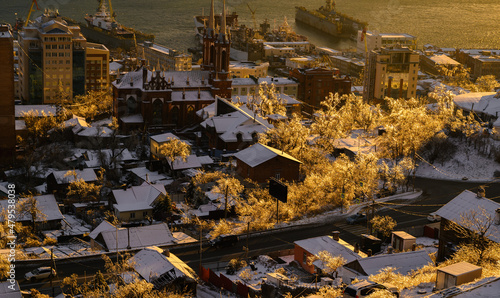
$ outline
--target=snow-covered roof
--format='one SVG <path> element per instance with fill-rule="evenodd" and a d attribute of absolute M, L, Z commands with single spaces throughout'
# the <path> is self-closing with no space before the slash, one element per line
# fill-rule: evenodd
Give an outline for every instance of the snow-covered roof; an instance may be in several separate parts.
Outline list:
<path fill-rule="evenodd" d="M 347 149 L 354 153 L 358 154 L 360 153 L 367 154 L 371 152 L 376 152 L 376 144 L 375 139 L 371 138 L 362 137 L 358 136 L 358 137 L 354 134 L 349 137 L 340 139 L 336 139 L 334 142 L 334 147 L 338 149 Z"/>
<path fill-rule="evenodd" d="M 0 297 L 5 298 L 22 298 L 23 296 L 19 287 L 18 281 L 14 281 L 14 285 L 13 283 L 12 285 L 10 281 L 2 281 L 4 282 L 0 282 Z"/>
<path fill-rule="evenodd" d="M 470 215 L 475 214 L 476 220 L 487 221 L 489 216 L 493 221 L 495 218 L 495 213 L 498 208 L 500 208 L 500 204 L 484 197 L 478 197 L 478 195 L 468 190 L 464 190 L 464 191 L 435 212 L 438 215 L 447 220 L 452 221 L 458 224 L 462 224 L 462 216 L 469 214 Z M 491 240 L 500 243 L 500 225 L 492 224 L 488 230 L 487 237 Z"/>
<path fill-rule="evenodd" d="M 178 278 L 188 278 L 196 281 L 196 273 L 185 263 L 173 254 L 168 252 L 168 256 L 162 254 L 163 250 L 157 247 L 147 247 L 137 253 L 128 261 L 138 274 L 147 281 L 155 284 L 157 279 L 161 277 L 162 284 L 159 279 L 158 287 L 161 287 L 173 281 Z"/>
<path fill-rule="evenodd" d="M 15 118 L 19 118 L 23 117 L 25 113 L 27 113 L 31 111 L 36 112 L 34 113 L 38 112 L 38 116 L 43 116 L 43 114 L 48 115 L 55 116 L 57 111 L 56 112 L 56 107 L 51 105 L 15 105 Z"/>
<path fill-rule="evenodd" d="M 361 256 L 332 238 L 333 237 L 327 236 L 322 236 L 296 241 L 293 243 L 305 250 L 311 254 L 316 255 L 321 251 L 325 251 L 329 252 L 333 256 L 341 256 L 345 259 L 347 263 L 351 262 L 355 260 L 361 259 Z"/>
<path fill-rule="evenodd" d="M 15 120 L 15 130 L 18 131 L 22 130 L 26 130 L 26 124 L 24 120 Z"/>
<path fill-rule="evenodd" d="M 207 165 L 212 164 L 214 163 L 213 159 L 209 156 L 198 156 L 198 158 L 199 162 L 203 165 Z"/>
<path fill-rule="evenodd" d="M 72 127 L 72 130 L 75 134 L 79 132 L 85 128 L 90 127 L 90 126 L 85 120 L 83 117 L 81 117 L 73 115 L 73 118 L 70 119 L 62 123 L 63 127 Z"/>
<path fill-rule="evenodd" d="M 277 99 L 282 101 L 286 105 L 297 105 L 302 103 L 291 96 L 287 94 L 281 93 L 277 93 L 275 94 Z M 231 97 L 232 102 L 237 102 L 239 97 L 239 101 L 243 103 L 247 103 L 249 96 L 253 101 L 253 95 L 247 96 L 249 95 L 236 95 Z M 258 105 L 261 101 L 261 97 L 257 95 L 256 97 L 255 95 L 255 101 Z"/>
<path fill-rule="evenodd" d="M 149 181 L 152 183 L 158 183 L 156 182 L 167 180 L 172 181 L 169 176 L 148 170 L 146 167 L 139 167 L 137 168 L 129 169 L 129 171 L 133 173 L 138 177 L 145 181 Z"/>
<path fill-rule="evenodd" d="M 36 200 L 38 209 L 41 211 L 37 216 L 36 222 L 51 221 L 58 220 L 62 220 L 64 217 L 60 211 L 56 200 L 53 194 L 48 195 L 34 196 Z M 18 213 L 16 216 L 16 221 L 31 221 L 31 215 Z M 2 209 L 8 209 L 8 200 L 0 200 L 0 204 Z M 17 204 L 24 202 L 27 198 L 20 198 Z M 43 213 L 46 216 L 42 216 Z"/>
<path fill-rule="evenodd" d="M 77 135 L 83 137 L 111 137 L 113 130 L 105 126 L 100 126 L 102 127 L 89 127 L 85 128 L 79 132 L 78 133 Z"/>
<path fill-rule="evenodd" d="M 180 158 L 175 159 L 173 163 L 172 164 L 172 169 L 175 170 L 181 170 L 197 168 L 201 168 L 203 166 L 202 165 L 199 159 L 196 155 L 189 155 L 186 159 L 186 161 Z"/>
<path fill-rule="evenodd" d="M 72 170 L 55 171 L 51 173 L 54 175 L 55 179 L 58 184 L 66 184 L 75 181 L 75 177 L 72 173 L 68 173 L 68 172 L 73 171 L 76 173 L 76 179 L 82 179 L 86 182 L 90 182 L 95 181 L 97 180 L 97 176 L 93 169 L 85 169 L 81 170 Z"/>
<path fill-rule="evenodd" d="M 150 205 L 162 194 L 165 195 L 166 191 L 164 185 L 160 184 L 150 184 L 146 182 L 139 186 L 133 186 L 125 190 L 123 189 L 117 189 L 112 191 L 114 197 L 117 203 L 113 205 L 115 209 L 121 212 L 140 210 L 148 210 L 154 208 Z"/>
<path fill-rule="evenodd" d="M 126 249 L 129 244 L 132 249 L 142 248 L 155 245 L 158 246 L 164 246 L 174 244 L 174 238 L 168 227 L 164 222 L 160 224 L 120 229 L 118 231 L 114 230 L 102 231 L 100 234 L 108 250 L 115 251 L 118 243 L 118 249 Z M 116 235 L 118 235 L 118 241 L 116 241 Z M 130 236 L 130 242 L 129 239 L 129 234 Z"/>
<path fill-rule="evenodd" d="M 105 149 L 100 151 L 96 151 L 90 150 L 86 152 L 86 158 L 85 165 L 90 168 L 100 167 L 101 165 L 100 157 L 102 157 L 108 162 L 112 160 L 113 156 L 111 149 Z M 115 159 L 117 162 L 130 161 L 136 159 L 127 148 L 123 149 L 115 149 Z"/>
<path fill-rule="evenodd" d="M 140 114 L 132 114 L 134 115 L 121 116 L 120 119 L 123 123 L 143 123 L 144 121 L 143 116 Z"/>
<path fill-rule="evenodd" d="M 364 272 L 360 272 L 361 274 L 372 275 L 378 274 L 380 270 L 386 267 L 390 267 L 395 268 L 395 272 L 405 275 L 412 271 L 432 263 L 432 261 L 426 250 L 417 250 L 419 251 L 414 251 L 399 253 L 378 255 L 356 260 L 359 264 Z"/>
<path fill-rule="evenodd" d="M 105 220 L 99 224 L 96 228 L 89 233 L 89 237 L 93 239 L 95 239 L 99 234 L 100 233 L 104 231 L 114 231 L 116 230 L 116 226 L 112 224 Z"/>
<path fill-rule="evenodd" d="M 446 55 L 435 55 L 428 57 L 428 58 L 436 63 L 434 64 L 443 65 L 460 65 L 460 63 L 458 62 Z"/>
<path fill-rule="evenodd" d="M 303 163 L 290 155 L 274 148 L 258 143 L 257 143 L 233 155 L 235 157 L 251 167 L 255 167 L 275 157 L 280 156 L 282 157 L 298 163 Z"/>
<path fill-rule="evenodd" d="M 168 141 L 171 140 L 175 139 L 180 140 L 177 136 L 171 133 L 165 133 L 156 135 L 150 137 L 151 139 L 158 143 L 163 143 Z"/>
<path fill-rule="evenodd" d="M 472 107 L 475 112 L 484 113 L 489 115 L 496 116 L 500 111 L 500 98 L 498 98 L 496 92 L 474 92 L 472 93 L 462 94 L 454 97 L 454 101 L 457 106 L 465 110 L 472 111 Z"/>
<path fill-rule="evenodd" d="M 174 82 L 170 89 L 193 88 L 201 87 L 199 88 L 207 87 L 209 75 L 209 71 L 165 71 L 161 72 L 161 76 L 162 76 L 168 81 Z M 129 72 L 122 77 L 120 81 L 113 82 L 113 85 L 120 89 L 121 88 L 125 89 L 138 88 L 143 90 L 143 69 L 141 68 L 137 70 Z M 147 76 L 146 81 L 149 82 L 153 76 L 153 72 L 147 69 Z"/>

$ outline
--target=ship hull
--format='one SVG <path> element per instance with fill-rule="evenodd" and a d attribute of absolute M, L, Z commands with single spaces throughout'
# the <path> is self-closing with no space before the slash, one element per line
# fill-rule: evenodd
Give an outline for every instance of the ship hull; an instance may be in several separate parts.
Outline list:
<path fill-rule="evenodd" d="M 154 35 L 146 35 L 140 32 L 135 32 L 135 37 L 136 41 L 134 42 L 133 33 L 131 37 L 127 36 L 120 36 L 99 28 L 93 27 L 89 27 L 88 25 L 69 19 L 64 19 L 69 23 L 74 24 L 80 26 L 81 31 L 88 41 L 104 44 L 107 48 L 115 49 L 120 48 L 128 51 L 129 50 L 135 47 L 135 42 L 140 43 L 146 41 L 154 41 Z"/>
<path fill-rule="evenodd" d="M 296 22 L 303 23 L 323 32 L 335 37 L 342 38 L 352 38 L 353 36 L 357 36 L 357 31 L 362 30 L 364 25 L 356 21 L 351 19 L 344 16 L 339 16 L 336 21 L 332 21 L 321 17 L 306 10 L 296 8 L 296 13 L 295 18 Z"/>

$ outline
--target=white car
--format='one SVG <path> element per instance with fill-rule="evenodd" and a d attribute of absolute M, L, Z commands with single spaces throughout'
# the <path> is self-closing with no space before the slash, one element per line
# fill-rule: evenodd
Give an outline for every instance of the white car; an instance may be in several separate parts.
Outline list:
<path fill-rule="evenodd" d="M 427 218 L 430 222 L 436 222 L 441 221 L 441 217 L 434 212 L 432 213 L 430 213 Z"/>
<path fill-rule="evenodd" d="M 52 276 L 56 276 L 56 271 L 50 267 L 40 267 L 32 271 L 25 274 L 25 279 L 34 282 L 35 280 L 48 278 L 48 277 Z"/>

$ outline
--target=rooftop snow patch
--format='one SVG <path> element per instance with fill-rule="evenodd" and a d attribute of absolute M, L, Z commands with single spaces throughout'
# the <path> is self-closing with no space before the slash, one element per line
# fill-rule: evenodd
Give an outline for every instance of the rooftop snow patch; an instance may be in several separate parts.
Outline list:
<path fill-rule="evenodd" d="M 259 143 L 257 143 L 235 154 L 233 156 L 245 163 L 251 167 L 255 167 L 275 157 L 280 156 L 287 159 L 294 161 L 298 163 L 303 163 L 290 155 L 279 150 Z"/>
<path fill-rule="evenodd" d="M 361 259 L 361 256 L 332 238 L 333 237 L 327 236 L 322 236 L 296 241 L 293 243 L 298 246 L 299 246 L 311 254 L 316 255 L 321 251 L 325 251 L 329 252 L 333 256 L 342 256 L 346 261 L 348 263 L 356 260 Z M 319 264 L 314 263 L 318 266 Z"/>
<path fill-rule="evenodd" d="M 37 206 L 41 212 L 37 215 L 36 222 L 50 221 L 57 220 L 62 220 L 64 217 L 60 211 L 54 195 L 50 194 L 49 195 L 35 196 L 37 202 Z M 25 214 L 21 214 L 17 213 L 16 221 L 31 221 L 31 215 Z M 0 200 L 0 205 L 2 209 L 8 210 L 8 204 L 9 206 L 8 200 Z M 20 198 L 17 204 L 24 202 L 27 198 Z M 41 214 L 45 214 L 45 217 L 42 217 Z"/>
<path fill-rule="evenodd" d="M 367 276 L 372 275 L 379 274 L 381 269 L 388 267 L 395 268 L 395 272 L 405 275 L 412 271 L 432 263 L 432 261 L 428 254 L 425 250 L 417 250 L 419 251 L 414 251 L 399 253 L 378 255 L 356 260 L 359 264 L 364 272 L 358 272 Z"/>
<path fill-rule="evenodd" d="M 465 190 L 445 205 L 435 212 L 438 215 L 447 220 L 452 221 L 458 224 L 462 224 L 462 216 L 468 216 L 466 215 L 474 216 L 476 221 L 482 221 L 486 223 L 491 220 L 495 219 L 497 209 L 500 208 L 500 204 L 484 197 L 480 197 L 475 193 L 468 190 Z M 492 223 L 485 237 L 500 244 L 500 225 Z"/>

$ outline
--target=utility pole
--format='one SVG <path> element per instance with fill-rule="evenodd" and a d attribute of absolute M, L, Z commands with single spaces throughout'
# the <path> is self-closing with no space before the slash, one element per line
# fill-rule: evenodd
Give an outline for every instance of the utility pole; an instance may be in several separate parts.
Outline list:
<path fill-rule="evenodd" d="M 250 220 L 247 224 L 247 230 L 246 245 L 246 257 L 248 263 L 248 259 L 249 243 L 249 234 L 250 224 Z"/>
<path fill-rule="evenodd" d="M 199 253 L 200 257 L 199 262 L 199 270 L 201 276 L 202 274 L 202 270 L 201 272 L 202 264 L 202 227 L 201 222 L 199 222 L 200 230 L 199 239 L 200 245 L 200 249 Z"/>
<path fill-rule="evenodd" d="M 50 286 L 52 289 L 52 297 L 56 297 L 55 296 L 53 284 L 53 280 L 54 276 L 53 272 L 55 271 L 55 264 L 54 259 L 53 248 L 51 248 L 51 265 L 50 282 Z"/>
<path fill-rule="evenodd" d="M 227 218 L 228 208 L 228 189 L 229 185 L 226 185 L 225 192 L 225 219 Z"/>
<path fill-rule="evenodd" d="M 375 214 L 375 201 L 376 200 L 372 199 L 372 212 L 371 219 L 373 219 Z M 370 221 L 366 221 L 369 223 L 370 231 L 370 235 L 372 234 L 373 230 L 372 223 L 371 225 Z"/>

